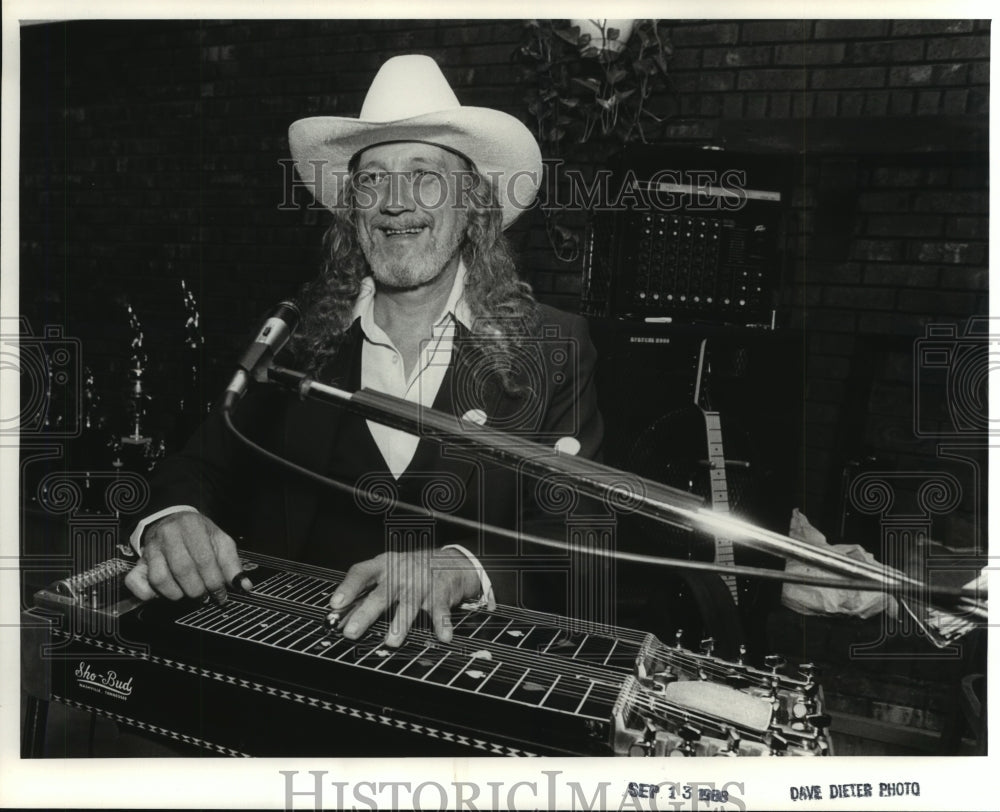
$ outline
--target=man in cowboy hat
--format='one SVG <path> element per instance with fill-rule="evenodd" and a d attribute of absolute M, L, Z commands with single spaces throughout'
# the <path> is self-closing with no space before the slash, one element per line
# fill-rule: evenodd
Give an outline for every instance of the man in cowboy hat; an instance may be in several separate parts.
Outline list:
<path fill-rule="evenodd" d="M 401 56 L 386 61 L 373 81 L 358 118 L 322 117 L 295 121 L 288 134 L 299 176 L 333 213 L 322 272 L 302 293 L 303 321 L 290 347 L 294 362 L 318 379 L 350 389 L 370 388 L 586 456 L 597 454 L 603 433 L 592 381 L 595 355 L 582 320 L 537 303 L 519 277 L 502 231 L 533 201 L 543 172 L 538 145 L 525 126 L 504 112 L 461 106 L 436 63 L 426 56 Z M 265 446 L 307 468 L 387 497 L 381 501 L 326 490 L 249 455 L 213 415 L 183 450 L 163 463 L 153 483 L 153 510 L 132 534 L 142 558 L 126 582 L 139 597 L 195 597 L 209 593 L 224 601 L 227 583 L 241 576 L 234 535 L 244 548 L 349 571 L 330 601 L 349 639 L 360 636 L 384 611 L 396 609 L 385 642 L 398 646 L 421 609 L 428 612 L 439 639 L 449 640 L 449 609 L 464 599 L 539 604 L 548 582 L 522 563 L 515 543 L 421 519 L 397 506 L 415 503 L 491 526 L 523 528 L 524 499 L 539 501 L 515 472 L 485 463 L 401 431 L 266 387 L 255 387 L 241 405 L 236 422 Z M 549 601 L 544 608 L 566 609 Z"/>

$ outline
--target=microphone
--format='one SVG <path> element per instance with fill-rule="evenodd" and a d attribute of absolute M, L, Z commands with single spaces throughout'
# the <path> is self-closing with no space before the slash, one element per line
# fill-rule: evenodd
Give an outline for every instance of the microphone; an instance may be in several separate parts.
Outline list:
<path fill-rule="evenodd" d="M 238 369 L 225 392 L 223 403 L 223 410 L 232 410 L 243 396 L 252 380 L 261 381 L 266 379 L 266 371 L 275 355 L 284 347 L 297 326 L 301 316 L 300 309 L 294 301 L 286 300 L 277 305 L 267 317 L 253 342 L 244 352 L 238 363 Z"/>

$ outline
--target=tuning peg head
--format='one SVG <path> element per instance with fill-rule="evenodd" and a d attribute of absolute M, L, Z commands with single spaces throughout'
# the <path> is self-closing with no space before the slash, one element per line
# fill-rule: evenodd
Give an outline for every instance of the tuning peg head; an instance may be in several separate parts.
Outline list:
<path fill-rule="evenodd" d="M 743 665 L 745 660 L 747 649 L 746 645 L 741 643 L 738 650 L 739 651 L 737 661 L 738 665 Z"/>
<path fill-rule="evenodd" d="M 764 659 L 765 666 L 771 669 L 773 674 L 777 674 L 778 670 L 782 668 L 786 665 L 786 660 L 782 656 L 775 654 L 766 655 Z"/>
<path fill-rule="evenodd" d="M 801 663 L 798 670 L 800 674 L 808 681 L 813 681 L 818 674 L 819 670 L 815 664 L 811 662 Z"/>
<path fill-rule="evenodd" d="M 715 645 L 715 641 L 713 637 L 709 637 L 702 640 L 700 643 L 701 652 L 707 656 L 712 656 Z"/>
<path fill-rule="evenodd" d="M 682 628 L 678 628 L 675 632 L 675 644 L 676 648 L 682 648 L 681 642 L 683 637 L 683 633 L 684 633 Z"/>

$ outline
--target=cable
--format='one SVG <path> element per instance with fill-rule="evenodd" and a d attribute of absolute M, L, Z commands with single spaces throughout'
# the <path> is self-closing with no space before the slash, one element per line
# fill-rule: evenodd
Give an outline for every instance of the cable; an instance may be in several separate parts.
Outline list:
<path fill-rule="evenodd" d="M 673 568 L 713 572 L 738 576 L 744 576 L 831 588 L 881 592 L 884 588 L 883 584 L 866 581 L 839 579 L 803 574 L 794 574 L 763 568 L 695 561 L 687 561 L 639 553 L 595 549 L 585 551 L 596 556 Z M 414 514 L 447 522 L 478 533 L 482 532 L 569 552 L 581 552 L 578 548 L 565 542 L 497 526 L 493 526 L 401 501 L 394 501 L 394 507 Z M 227 428 L 241 442 L 254 452 L 272 462 L 289 469 L 325 487 L 330 487 L 353 496 L 362 495 L 378 500 L 378 494 L 325 476 L 284 458 L 261 446 L 240 432 L 232 420 L 231 410 L 223 408 L 222 418 Z M 962 588 L 925 585 L 929 593 L 951 597 L 978 597 L 974 591 Z"/>

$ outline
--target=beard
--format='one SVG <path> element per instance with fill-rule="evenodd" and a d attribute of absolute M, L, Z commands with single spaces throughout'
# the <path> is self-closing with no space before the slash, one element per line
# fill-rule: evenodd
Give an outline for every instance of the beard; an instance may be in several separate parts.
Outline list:
<path fill-rule="evenodd" d="M 402 291 L 416 289 L 436 281 L 459 255 L 463 236 L 461 230 L 448 234 L 445 241 L 438 240 L 428 233 L 418 239 L 380 236 L 373 237 L 368 233 L 359 233 L 359 240 L 362 251 L 371 269 L 376 282 L 385 289 Z"/>

